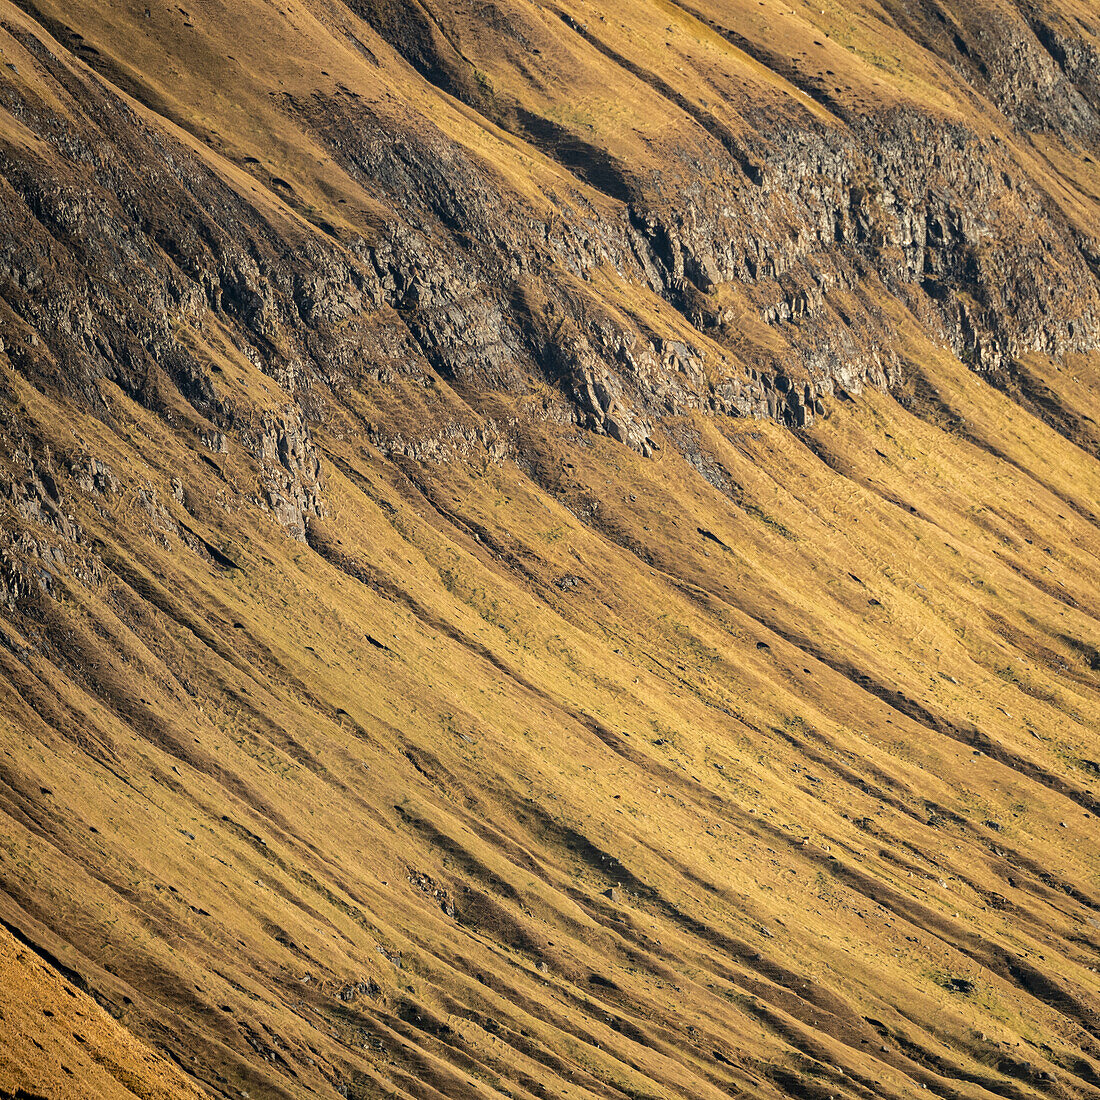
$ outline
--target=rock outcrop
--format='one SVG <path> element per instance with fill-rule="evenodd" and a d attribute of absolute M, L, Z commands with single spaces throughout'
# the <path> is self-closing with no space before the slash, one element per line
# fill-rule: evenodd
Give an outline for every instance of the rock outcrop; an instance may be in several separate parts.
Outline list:
<path fill-rule="evenodd" d="M 253 415 L 215 377 L 199 348 L 215 339 L 274 379 L 297 408 L 290 427 L 253 432 L 250 446 L 273 512 L 296 534 L 318 506 L 305 425 L 368 369 L 444 379 L 486 416 L 485 394 L 549 385 L 575 422 L 649 454 L 660 418 L 692 409 L 810 424 L 824 396 L 897 383 L 902 371 L 893 338 L 899 308 L 979 370 L 1007 371 L 1023 353 L 1084 353 L 1100 339 L 1099 243 L 1047 183 L 1028 135 L 1035 129 L 1086 142 L 1094 130 L 1091 38 L 1068 21 L 1026 11 L 976 28 L 965 12 L 922 20 L 929 51 L 956 41 L 941 77 L 958 100 L 989 94 L 970 119 L 923 107 L 893 90 L 878 110 L 860 111 L 764 43 L 697 12 L 707 31 L 745 52 L 729 71 L 747 68 L 750 51 L 791 82 L 709 102 L 679 78 L 645 70 L 600 38 L 597 22 L 566 18 L 554 56 L 585 55 L 636 84 L 667 111 L 673 136 L 637 138 L 650 153 L 635 160 L 580 138 L 577 124 L 541 123 L 516 92 L 497 93 L 469 74 L 460 43 L 474 29 L 440 8 L 422 26 L 369 7 L 360 12 L 428 80 L 535 148 L 494 139 L 496 164 L 448 119 L 431 120 L 407 100 L 372 98 L 342 83 L 308 96 L 272 91 L 272 110 L 331 160 L 361 196 L 360 227 L 334 224 L 340 204 L 319 206 L 250 156 L 243 166 L 275 196 L 259 204 L 252 188 L 151 120 L 126 94 L 158 102 L 144 85 L 109 83 L 116 72 L 101 49 L 78 51 L 82 64 L 24 23 L 7 25 L 8 51 L 27 60 L 0 73 L 1 105 L 28 138 L 8 137 L 0 154 L 6 212 L 0 254 L 6 355 L 24 375 L 50 381 L 106 414 L 98 382 L 108 380 L 173 424 L 180 416 L 244 438 Z M 518 29 L 528 19 L 500 4 L 490 25 L 509 26 L 536 69 L 550 62 Z M 518 187 L 498 158 L 542 157 L 530 187 Z M 536 77 L 510 54 L 503 70 L 530 83 Z M 74 49 L 73 30 L 47 19 L 44 25 Z M 629 306 L 606 280 L 642 298 Z M 190 409 L 175 409 L 165 385 L 181 394 Z"/>

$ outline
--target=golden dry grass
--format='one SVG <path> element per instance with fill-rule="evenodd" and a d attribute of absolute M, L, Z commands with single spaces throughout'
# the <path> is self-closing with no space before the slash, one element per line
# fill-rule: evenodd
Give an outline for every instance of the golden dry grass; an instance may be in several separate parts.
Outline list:
<path fill-rule="evenodd" d="M 30 385 L 0 356 L 13 407 L 56 456 L 95 454 L 122 479 L 119 494 L 75 495 L 75 518 L 106 567 L 96 583 L 64 579 L 33 625 L 0 619 L 0 917 L 89 982 L 122 1027 L 78 999 L 105 1059 L 134 1068 L 134 1086 L 68 1040 L 68 1013 L 43 1026 L 34 1012 L 69 995 L 27 952 L 3 943 L 4 1087 L 61 1096 L 57 1066 L 79 1056 L 89 1096 L 187 1094 L 136 1042 L 151 1043 L 215 1091 L 255 1096 L 566 1097 L 1094 1096 L 1100 1079 L 1100 859 L 1095 848 L 1100 707 L 1100 466 L 1084 426 L 1077 445 L 923 338 L 899 311 L 898 338 L 914 381 L 904 403 L 879 393 L 833 403 L 813 430 L 794 434 L 772 423 L 684 417 L 662 427 L 703 454 L 709 481 L 670 444 L 649 461 L 608 440 L 537 421 L 514 396 L 492 399 L 519 422 L 522 461 L 426 463 L 382 456 L 340 415 L 319 431 L 329 513 L 299 545 L 247 498 L 258 471 L 235 440 L 216 480 L 192 437 L 103 383 L 112 425 Z M 415 107 L 541 210 L 563 201 L 610 204 L 545 158 L 424 83 L 361 25 L 377 69 L 332 29 L 345 16 L 327 4 L 241 2 L 232 22 L 217 4 L 131 6 L 44 0 L 38 6 L 126 72 L 133 92 L 289 235 L 324 219 L 350 233 L 377 224 L 377 199 L 335 166 L 279 99 L 351 84 L 381 113 Z M 515 4 L 552 53 L 545 72 L 526 75 L 468 29 L 470 54 L 493 86 L 629 161 L 693 140 L 697 124 L 607 52 L 662 80 L 690 103 L 720 102 L 733 130 L 745 104 L 842 121 L 698 18 L 734 23 L 758 46 L 844 71 L 843 106 L 913 102 L 961 115 L 975 106 L 865 4 L 821 4 L 568 5 L 588 35 L 563 34 L 557 13 Z M 462 400 L 440 380 L 430 389 L 400 382 L 347 398 L 354 415 L 413 431 L 456 418 Z M 209 329 L 180 335 L 220 372 L 218 386 L 274 409 L 289 397 Z M 1028 359 L 1026 370 L 1084 424 L 1100 408 L 1098 361 Z M 1019 155 L 1062 174 L 1065 207 L 1084 217 L 1092 175 L 1059 144 L 1022 142 Z M 683 322 L 646 292 L 601 271 L 595 285 L 605 301 L 673 337 Z M 237 565 L 223 569 L 137 503 L 144 490 Z M 713 344 L 713 370 L 740 370 L 734 355 Z M 968 113 L 977 127 L 1004 133 L 1002 118 Z M 186 509 L 171 496 L 173 476 L 188 486 Z"/>
<path fill-rule="evenodd" d="M 919 348 L 922 369 L 961 426 L 949 434 L 879 394 L 836 406 L 805 438 L 760 421 L 691 424 L 732 490 L 722 494 L 672 451 L 648 462 L 609 441 L 538 440 L 552 494 L 510 465 L 429 468 L 381 461 L 370 449 L 330 439 L 329 514 L 304 548 L 254 512 L 201 508 L 205 535 L 241 565 L 225 574 L 177 543 L 159 547 L 126 492 L 103 515 L 81 514 L 111 572 L 102 588 L 72 588 L 49 609 L 52 658 L 5 649 L 5 920 L 41 922 L 43 945 L 84 974 L 142 1035 L 199 1059 L 240 1087 L 293 1092 L 353 1067 L 368 1081 L 430 1080 L 443 1095 L 475 1095 L 477 1079 L 659 1095 L 706 1095 L 732 1084 L 765 1095 L 792 1074 L 845 1093 L 862 1078 L 890 1096 L 948 1079 L 969 1096 L 1006 1079 L 998 1061 L 1056 1065 L 1063 1089 L 1077 1090 L 1098 990 L 1094 829 L 1097 604 L 1096 462 L 933 348 Z M 86 447 L 157 485 L 166 452 L 183 471 L 197 460 L 118 394 L 118 431 L 74 419 Z M 293 1064 L 294 1075 L 249 1055 L 249 1034 Z M 381 991 L 345 1004 L 333 994 L 363 980 Z M 28 412 L 45 428 L 59 419 L 28 393 Z M 563 594 L 553 582 L 569 573 L 581 582 Z M 955 977 L 975 983 L 967 995 L 946 988 Z M 430 889 L 454 899 L 453 919 Z M 157 1017 L 186 1024 L 158 1034 Z"/>

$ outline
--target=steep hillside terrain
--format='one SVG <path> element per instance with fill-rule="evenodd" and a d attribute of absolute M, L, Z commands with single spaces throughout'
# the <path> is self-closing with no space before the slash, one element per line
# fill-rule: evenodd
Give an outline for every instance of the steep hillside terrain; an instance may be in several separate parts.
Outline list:
<path fill-rule="evenodd" d="M 57 973 L 55 960 L 44 961 L 4 930 L 0 931 L 0 962 L 5 980 L 0 988 L 0 1096 L 22 1098 L 48 1096 L 78 1100 L 143 1097 L 149 1100 L 198 1100 L 205 1094 L 178 1069 L 152 1053 L 115 1022 L 81 990 Z"/>
<path fill-rule="evenodd" d="M 1090 0 L 577 0 L 183 0 L 0 0 L 0 921 L 0 1097 L 127 1096 L 512 1098 L 1085 1098 L 1100 1092 L 1100 15 Z"/>

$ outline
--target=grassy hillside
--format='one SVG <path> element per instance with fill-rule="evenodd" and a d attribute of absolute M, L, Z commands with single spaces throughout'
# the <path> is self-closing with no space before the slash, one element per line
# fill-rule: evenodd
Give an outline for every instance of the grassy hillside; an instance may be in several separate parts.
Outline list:
<path fill-rule="evenodd" d="M 1010 102 L 971 5 L 775 4 L 432 5 L 1 2 L 0 208 L 10 215 L 0 319 L 2 530 L 0 549 L 0 919 L 23 940 L 0 948 L 0 1092 L 28 1095 L 463 1097 L 1091 1097 L 1100 1089 L 1100 509 L 1100 355 L 1085 347 L 1097 200 L 1087 81 Z M 1048 250 L 1015 283 L 974 275 L 946 305 L 891 267 L 903 244 L 812 245 L 801 206 L 777 184 L 756 234 L 777 244 L 758 279 L 682 274 L 660 283 L 607 226 L 688 208 L 678 186 L 720 187 L 710 142 L 768 170 L 768 125 L 859 135 L 862 117 L 918 110 L 1004 148 L 1030 191 L 994 190 L 967 270 L 993 272 L 1005 246 Z M 520 348 L 519 330 L 562 348 L 626 330 L 666 351 L 649 376 L 640 351 L 601 423 L 572 412 L 582 377 Z M 786 395 L 844 352 L 892 358 L 887 370 L 820 386 L 805 425 L 715 412 L 723 381 L 762 378 Z M 462 234 L 517 255 L 499 328 L 476 311 L 494 290 L 473 277 L 448 323 L 420 317 L 476 248 Z M 456 251 L 431 250 L 403 299 L 354 265 L 401 223 L 409 234 L 447 223 Z M 1077 20 L 1087 45 L 1095 15 L 1068 1 L 1058 6 L 988 4 L 990 27 Z M 430 155 L 406 165 L 416 192 L 386 157 L 423 139 Z M 822 296 L 802 317 L 766 313 L 812 287 Z M 1065 302 L 1043 341 L 1024 322 Z M 663 396 L 645 408 L 629 387 L 640 377 Z M 42 256 L 43 286 L 19 272 L 29 253 Z M 529 229 L 552 258 L 536 271 Z M 627 429 L 648 417 L 644 447 Z"/>
<path fill-rule="evenodd" d="M 33 1096 L 119 1098 L 145 1097 L 149 1100 L 173 1100 L 180 1097 L 195 1098 L 205 1095 L 182 1072 L 141 1044 L 72 983 L 58 976 L 55 959 L 45 963 L 4 929 L 0 936 L 0 957 L 3 961 L 4 986 L 0 992 L 0 1085 L 4 1096 Z"/>

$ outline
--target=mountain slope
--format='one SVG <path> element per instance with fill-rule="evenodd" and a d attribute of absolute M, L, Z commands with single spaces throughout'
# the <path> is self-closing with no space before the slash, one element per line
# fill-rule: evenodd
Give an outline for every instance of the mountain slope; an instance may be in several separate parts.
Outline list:
<path fill-rule="evenodd" d="M 5 981 L 0 992 L 0 1095 L 23 1098 L 43 1095 L 83 1098 L 196 1098 L 204 1095 L 184 1074 L 141 1045 L 88 997 L 54 972 L 50 962 L 36 958 L 16 941 L 5 928 L 0 934 L 0 953 Z"/>
<path fill-rule="evenodd" d="M 1092 1097 L 1100 1083 L 1100 866 L 1095 852 L 1100 701 L 1100 550 L 1096 18 L 1086 4 L 579 4 L 191 3 L 0 2 L 0 506 L 0 919 L 84 985 L 114 1018 L 216 1096 L 500 1096 Z M 16 1087 L 51 1094 L 46 1055 Z"/>

